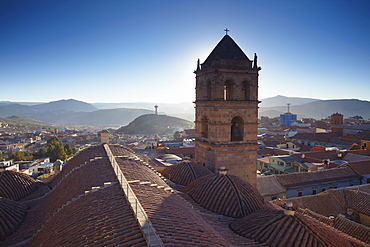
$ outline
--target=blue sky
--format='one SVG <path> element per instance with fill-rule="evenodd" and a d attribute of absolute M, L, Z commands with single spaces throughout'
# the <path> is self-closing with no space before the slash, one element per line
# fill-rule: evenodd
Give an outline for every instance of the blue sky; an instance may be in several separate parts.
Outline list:
<path fill-rule="evenodd" d="M 370 2 L 366 0 L 346 1 L 336 0 L 314 1 L 234 1 L 190 1 L 171 0 L 145 1 L 60 0 L 34 1 L 0 0 L 0 75 L 1 101 L 45 102 L 71 98 L 88 102 L 140 102 L 177 103 L 195 101 L 195 80 L 193 72 L 198 58 L 203 62 L 225 33 L 224 28 L 230 29 L 229 34 L 243 50 L 251 60 L 257 52 L 261 68 L 259 82 L 259 99 L 280 95 L 326 99 L 354 98 L 370 100 Z"/>

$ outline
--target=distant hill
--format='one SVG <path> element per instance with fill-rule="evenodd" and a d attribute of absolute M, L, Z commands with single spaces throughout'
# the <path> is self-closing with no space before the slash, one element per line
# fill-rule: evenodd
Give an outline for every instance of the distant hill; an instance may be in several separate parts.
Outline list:
<path fill-rule="evenodd" d="M 134 134 L 160 134 L 158 135 L 167 134 L 172 134 L 176 131 L 180 131 L 184 129 L 194 128 L 193 122 L 178 118 L 164 115 L 147 114 L 139 117 L 126 126 L 122 127 L 116 131 L 117 133 Z"/>
<path fill-rule="evenodd" d="M 65 111 L 84 112 L 88 112 L 97 110 L 98 109 L 94 106 L 88 103 L 72 99 L 67 99 L 69 100 L 62 100 L 54 101 L 47 103 L 40 104 L 32 106 L 33 109 L 35 109 L 39 111 Z"/>
<path fill-rule="evenodd" d="M 3 105 L 0 105 L 0 117 L 8 117 L 16 115 L 21 117 L 33 119 L 44 122 L 56 124 L 94 125 L 100 125 L 104 126 L 117 127 L 126 125 L 134 119 L 141 115 L 152 113 L 153 111 L 142 109 L 129 109 L 125 108 L 115 109 L 97 110 L 97 108 L 90 104 L 80 101 L 71 99 L 69 100 L 62 100 L 30 106 L 7 102 Z"/>
<path fill-rule="evenodd" d="M 33 124 L 42 125 L 46 125 L 51 126 L 52 124 L 45 122 L 40 121 L 33 119 L 23 117 L 19 116 L 12 116 L 10 117 L 4 118 L 0 118 L 1 120 L 6 121 L 9 123 L 9 119 L 10 120 L 18 122 Z"/>
<path fill-rule="evenodd" d="M 38 112 L 37 110 L 29 106 L 15 103 L 11 104 L 0 105 L 0 117 L 9 117 L 14 115 L 21 116 L 25 116 Z"/>
<path fill-rule="evenodd" d="M 131 121 L 139 116 L 153 112 L 148 110 L 142 109 L 131 109 L 121 108 L 119 109 L 114 109 L 100 110 L 89 112 L 46 112 L 38 114 L 33 118 L 40 120 L 53 123 L 64 124 L 92 125 L 98 125 L 114 127 L 114 126 L 118 127 L 126 125 Z"/>
<path fill-rule="evenodd" d="M 32 119 L 22 117 L 18 116 L 12 116 L 8 118 L 0 118 L 0 122 L 3 123 L 5 123 L 17 126 L 29 131 L 34 131 L 43 129 L 44 130 L 52 130 L 57 127 L 53 126 L 52 124 L 39 121 Z"/>
<path fill-rule="evenodd" d="M 194 110 L 195 105 L 193 102 L 175 103 L 176 104 L 166 103 L 141 102 L 136 102 L 132 103 L 91 103 L 99 109 L 106 109 L 127 108 L 142 109 L 146 109 L 154 113 L 154 106 L 157 105 L 158 107 L 158 112 L 163 115 L 168 115 L 177 117 L 185 119 L 190 121 L 194 121 L 195 117 L 195 108 Z"/>
<path fill-rule="evenodd" d="M 291 103 L 291 105 L 300 105 L 316 101 L 319 101 L 319 99 L 306 98 L 292 97 L 288 97 L 280 95 L 277 95 L 277 96 L 264 99 L 262 99 L 260 104 L 258 105 L 261 107 L 265 107 L 286 106 L 287 103 Z"/>
<path fill-rule="evenodd" d="M 341 99 L 339 100 L 319 100 L 311 102 L 306 104 L 298 105 L 290 105 L 290 112 L 298 115 L 298 118 L 311 118 L 320 119 L 325 118 L 336 112 L 343 114 L 345 118 L 351 117 L 357 115 L 361 116 L 365 119 L 370 119 L 370 101 L 364 101 L 356 99 Z M 280 114 L 287 112 L 286 106 L 276 106 L 274 107 L 261 107 L 259 110 L 259 116 L 277 117 Z"/>

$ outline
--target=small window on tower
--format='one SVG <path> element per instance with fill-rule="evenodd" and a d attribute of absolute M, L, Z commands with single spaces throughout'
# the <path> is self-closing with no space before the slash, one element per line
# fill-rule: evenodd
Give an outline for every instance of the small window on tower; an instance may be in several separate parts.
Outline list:
<path fill-rule="evenodd" d="M 234 86 L 232 81 L 226 81 L 225 85 L 224 96 L 224 100 L 233 100 L 234 98 Z"/>

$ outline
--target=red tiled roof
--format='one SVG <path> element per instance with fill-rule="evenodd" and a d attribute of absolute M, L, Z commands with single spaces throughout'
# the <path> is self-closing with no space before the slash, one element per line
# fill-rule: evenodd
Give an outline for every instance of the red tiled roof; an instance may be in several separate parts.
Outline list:
<path fill-rule="evenodd" d="M 353 237 L 370 245 L 370 228 L 340 216 L 342 214 L 346 214 L 348 208 L 365 212 L 369 210 L 369 194 L 366 190 L 370 189 L 370 184 L 355 186 L 337 189 L 333 189 L 316 195 L 292 198 L 289 199 L 297 209 L 301 213 L 308 215 Z M 276 200 L 272 202 L 280 206 L 284 202 L 281 200 Z M 333 219 L 324 216 L 336 216 Z"/>
<path fill-rule="evenodd" d="M 0 197 L 4 197 L 13 200 L 19 200 L 30 194 L 38 188 L 39 186 L 35 179 L 25 174 L 17 172 L 9 171 L 4 171 L 0 173 Z"/>
<path fill-rule="evenodd" d="M 370 156 L 364 155 L 362 155 L 349 153 L 343 158 L 344 161 L 351 162 L 362 161 L 366 161 L 370 162 Z"/>
<path fill-rule="evenodd" d="M 345 208 L 349 208 L 366 215 L 370 216 L 370 194 L 365 192 L 349 188 L 347 189 L 338 189 L 330 190 L 330 191 Z"/>
<path fill-rule="evenodd" d="M 198 178 L 212 173 L 210 170 L 201 165 L 200 164 L 188 161 L 181 161 L 171 166 L 166 168 L 162 171 L 162 175 L 174 182 L 178 184 L 186 186 L 187 185 Z"/>
<path fill-rule="evenodd" d="M 336 151 L 316 151 L 312 152 L 308 152 L 297 154 L 292 154 L 295 156 L 304 160 L 304 161 L 311 162 L 321 162 L 325 159 L 335 160 L 338 159 L 338 155 Z M 304 159 L 302 156 L 304 153 Z"/>
<path fill-rule="evenodd" d="M 324 192 L 326 193 L 322 193 L 315 195 L 309 195 L 309 196 L 289 198 L 289 202 L 290 200 L 292 202 L 294 206 L 304 209 L 308 208 L 309 209 L 317 213 L 328 217 L 332 215 L 336 215 L 347 212 L 346 211 L 346 209 L 341 205 L 333 194 L 332 194 L 328 192 Z"/>
<path fill-rule="evenodd" d="M 55 216 L 50 219 L 32 241 L 32 246 L 146 246 L 146 242 L 132 213 L 129 205 L 126 200 L 122 195 L 122 190 L 118 184 L 108 188 L 99 190 L 100 191 L 90 193 L 73 202 L 59 211 Z"/>
<path fill-rule="evenodd" d="M 136 155 L 131 149 L 118 145 L 109 144 L 109 147 L 114 156 L 125 157 L 130 158 L 134 158 L 138 157 Z"/>
<path fill-rule="evenodd" d="M 205 221 L 200 216 L 191 206 L 191 205 L 176 193 L 172 193 L 166 182 L 154 171 L 140 161 L 121 158 L 116 158 L 118 164 L 127 180 L 132 182 L 130 183 L 131 187 L 141 204 L 164 244 L 171 246 L 177 245 L 180 246 L 213 246 L 220 245 L 228 246 L 229 244 L 220 234 Z"/>
<path fill-rule="evenodd" d="M 304 209 L 297 208 L 300 213 L 308 215 L 322 222 L 339 230 L 340 231 L 353 237 L 368 244 L 370 244 L 370 228 L 364 225 L 357 223 L 352 220 L 347 219 L 339 215 L 338 215 L 334 218 L 329 218 L 324 216 L 320 214 L 318 214 L 308 209 Z"/>
<path fill-rule="evenodd" d="M 370 183 L 366 184 L 365 184 L 349 187 L 350 188 L 346 187 L 349 189 L 357 190 L 365 192 L 370 194 Z"/>
<path fill-rule="evenodd" d="M 6 198 L 0 197 L 0 241 L 17 229 L 17 228 L 24 218 L 26 214 L 27 206 L 15 201 Z"/>
<path fill-rule="evenodd" d="M 239 218 L 254 212 L 268 208 L 261 194 L 251 185 L 239 177 L 232 175 L 225 175 L 213 173 L 199 178 L 188 185 L 183 191 L 187 193 L 198 203 L 203 207 L 214 212 L 227 216 Z"/>
<path fill-rule="evenodd" d="M 329 132 L 331 133 L 298 133 L 293 137 L 290 139 L 297 140 L 303 140 L 321 142 L 330 142 L 330 141 L 338 139 L 338 138 L 340 135 L 339 134 L 334 132 Z"/>
<path fill-rule="evenodd" d="M 310 172 L 292 173 L 290 174 L 276 175 L 276 177 L 283 186 L 287 188 L 293 188 L 302 186 L 307 185 L 333 181 L 354 179 L 358 179 L 362 176 L 359 175 L 349 167 L 344 167 L 342 168 L 335 168 L 324 170 Z"/>
<path fill-rule="evenodd" d="M 349 235 L 354 237 L 359 240 L 364 242 L 370 245 L 370 228 L 365 226 L 366 225 L 359 224 L 353 221 L 340 216 L 337 216 L 333 221 L 332 226 L 337 229 Z"/>
<path fill-rule="evenodd" d="M 63 167 L 61 172 L 55 176 L 53 176 L 53 177 L 49 183 L 50 186 L 53 187 L 58 183 L 59 183 L 61 178 L 62 178 L 67 174 L 73 169 L 76 167 L 86 163 L 87 162 L 96 158 L 97 157 L 102 157 L 107 156 L 105 151 L 102 145 L 91 147 L 82 150 L 80 151 L 76 154 L 70 159 L 67 162 Z"/>
<path fill-rule="evenodd" d="M 105 182 L 117 183 L 117 179 L 108 158 L 101 151 L 102 146 L 98 146 L 77 155 L 78 163 L 72 158 L 68 165 L 76 164 L 68 169 L 68 173 L 59 173 L 50 193 L 42 197 L 23 202 L 31 207 L 24 221 L 15 232 L 4 240 L 5 246 L 18 244 L 23 241 L 22 246 L 79 246 L 115 246 L 120 245 L 145 246 L 146 242 L 143 236 L 130 207 L 118 184 L 92 191 L 92 187 L 103 186 Z M 89 161 L 94 152 L 99 158 Z"/>
<path fill-rule="evenodd" d="M 366 246 L 364 244 L 319 221 L 307 216 L 305 216 L 297 212 L 292 216 L 285 215 L 282 211 L 263 210 L 249 215 L 230 224 L 230 226 L 234 231 L 241 235 L 255 239 L 261 243 L 265 243 L 271 246 L 284 247 L 297 246 L 301 247 L 322 246 L 341 246 L 345 247 L 352 246 Z"/>
<path fill-rule="evenodd" d="M 281 194 L 286 192 L 286 190 L 277 180 L 275 175 L 270 175 L 272 176 L 261 176 L 257 177 L 257 190 L 264 196 L 274 195 Z"/>
<path fill-rule="evenodd" d="M 357 161 L 349 162 L 349 166 L 355 170 L 358 174 L 362 175 L 366 175 L 370 174 L 370 160 L 365 160 L 361 161 Z"/>
<path fill-rule="evenodd" d="M 5 239 L 0 245 L 9 246 L 17 245 L 21 246 L 146 246 L 146 242 L 141 232 L 130 205 L 123 193 L 118 181 L 103 146 L 96 146 L 78 154 L 67 163 L 67 168 L 56 176 L 50 184 L 53 188 L 45 195 L 40 194 L 40 198 L 30 197 L 24 198 L 23 204 L 30 207 L 29 211 L 17 230 Z M 127 180 L 163 243 L 168 246 L 261 246 L 254 240 L 239 236 L 229 229 L 227 225 L 235 219 L 209 211 L 195 203 L 187 194 L 171 189 L 162 177 L 128 150 L 120 147 L 113 147 L 113 153 L 120 157 L 116 157 L 117 162 Z M 249 211 L 254 212 L 268 207 L 256 190 L 249 184 L 235 176 L 227 175 L 209 174 L 217 177 L 207 184 L 212 188 L 203 190 L 210 195 L 203 194 L 207 203 L 212 201 L 216 210 L 220 209 L 236 212 L 240 206 L 243 212 Z M 101 186 L 106 182 L 114 182 L 110 186 L 93 190 L 92 187 Z M 218 176 L 224 176 L 219 180 Z"/>

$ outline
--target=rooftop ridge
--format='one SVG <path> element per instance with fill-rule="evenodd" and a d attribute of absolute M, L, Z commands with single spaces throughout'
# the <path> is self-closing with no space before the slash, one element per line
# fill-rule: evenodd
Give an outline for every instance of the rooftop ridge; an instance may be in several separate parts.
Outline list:
<path fill-rule="evenodd" d="M 118 164 L 108 144 L 104 144 L 104 148 L 108 156 L 110 162 L 125 195 L 139 224 L 144 237 L 149 247 L 150 246 L 164 246 L 163 242 L 157 233 L 151 222 L 132 189 L 118 165 Z"/>

